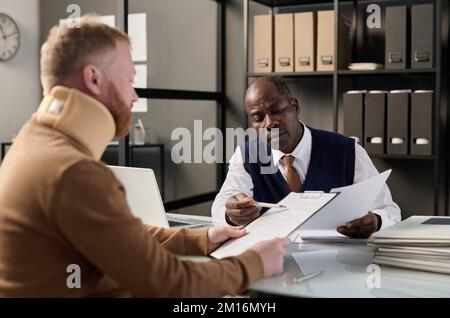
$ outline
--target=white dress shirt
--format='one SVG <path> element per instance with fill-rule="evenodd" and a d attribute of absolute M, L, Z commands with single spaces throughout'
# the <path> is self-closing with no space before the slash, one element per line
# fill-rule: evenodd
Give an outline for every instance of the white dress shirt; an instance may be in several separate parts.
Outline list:
<path fill-rule="evenodd" d="M 225 214 L 225 202 L 232 196 L 239 193 L 243 193 L 253 198 L 253 183 L 251 177 L 244 168 L 240 147 L 237 147 L 235 152 L 230 160 L 228 173 L 225 181 L 212 206 L 212 219 L 214 223 L 218 225 L 226 225 Z M 370 211 L 379 215 L 382 220 L 382 224 L 381 229 L 385 228 L 401 221 L 400 207 L 393 200 L 389 188 L 385 184 L 373 205 Z M 294 165 L 303 183 L 307 173 L 310 161 L 312 145 L 312 138 L 310 129 L 304 125 L 304 134 L 301 140 L 291 154 L 295 158 Z M 367 153 L 359 144 L 355 144 L 355 164 L 354 183 L 358 183 L 376 175 L 379 173 L 373 164 Z M 276 149 L 272 149 L 272 155 L 274 164 L 278 169 L 286 180 L 286 169 L 283 160 L 279 160 L 286 154 Z"/>

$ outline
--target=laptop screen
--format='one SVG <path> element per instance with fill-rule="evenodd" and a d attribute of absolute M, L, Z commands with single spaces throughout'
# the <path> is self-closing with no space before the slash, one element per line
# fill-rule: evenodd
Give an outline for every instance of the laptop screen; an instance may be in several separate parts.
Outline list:
<path fill-rule="evenodd" d="M 125 189 L 127 202 L 134 216 L 141 219 L 145 224 L 158 226 L 160 227 L 169 228 L 169 225 L 155 175 L 152 169 L 135 168 L 114 166 L 108 166 L 112 171 L 116 177 L 123 185 Z"/>

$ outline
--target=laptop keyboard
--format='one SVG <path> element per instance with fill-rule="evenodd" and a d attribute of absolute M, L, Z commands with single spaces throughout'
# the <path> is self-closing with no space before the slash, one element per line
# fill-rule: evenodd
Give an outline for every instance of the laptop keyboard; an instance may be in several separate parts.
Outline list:
<path fill-rule="evenodd" d="M 169 221 L 169 226 L 172 227 L 183 226 L 187 225 L 191 225 L 190 223 L 182 222 L 175 221 L 169 220 L 168 223 Z"/>
<path fill-rule="evenodd" d="M 180 221 L 168 220 L 169 224 L 169 227 L 174 227 L 185 226 L 191 228 L 199 228 L 210 227 L 215 226 L 210 222 L 200 222 L 197 220 L 188 220 L 185 222 Z"/>

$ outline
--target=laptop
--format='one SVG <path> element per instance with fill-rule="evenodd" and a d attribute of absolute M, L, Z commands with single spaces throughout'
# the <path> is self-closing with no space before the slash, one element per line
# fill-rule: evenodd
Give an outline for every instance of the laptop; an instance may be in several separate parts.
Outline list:
<path fill-rule="evenodd" d="M 112 171 L 116 177 L 124 186 L 126 193 L 126 198 L 131 211 L 135 217 L 140 218 L 144 224 L 153 225 L 165 228 L 182 226 L 187 227 L 194 227 L 209 226 L 212 224 L 197 220 L 192 219 L 174 220 L 169 220 L 166 213 L 154 172 L 152 169 L 136 168 L 117 166 L 108 166 Z"/>

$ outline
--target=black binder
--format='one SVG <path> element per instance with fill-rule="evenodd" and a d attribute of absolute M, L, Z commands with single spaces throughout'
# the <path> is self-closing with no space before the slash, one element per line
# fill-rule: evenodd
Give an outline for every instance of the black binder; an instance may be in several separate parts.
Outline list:
<path fill-rule="evenodd" d="M 432 132 L 433 122 L 432 116 L 433 112 L 433 91 L 429 90 L 417 90 L 411 94 L 411 141 L 410 139 L 411 147 L 411 154 L 418 155 L 431 155 L 433 146 L 432 137 L 433 136 Z"/>
<path fill-rule="evenodd" d="M 411 8 L 411 68 L 433 68 L 433 24 L 434 8 L 433 4 L 424 4 L 422 5 L 413 5 Z"/>
<path fill-rule="evenodd" d="M 394 90 L 389 92 L 387 100 L 387 153 L 390 154 L 404 155 L 408 154 L 409 138 L 408 140 L 409 126 L 409 101 L 411 90 Z"/>
<path fill-rule="evenodd" d="M 362 146 L 364 145 L 364 95 L 367 91 L 349 91 L 343 94 L 344 120 L 344 135 L 354 139 Z"/>
<path fill-rule="evenodd" d="M 370 91 L 365 97 L 364 134 L 365 137 L 364 146 L 369 154 L 385 154 L 386 136 L 385 122 L 386 116 L 386 91 Z"/>
<path fill-rule="evenodd" d="M 390 7 L 386 7 L 385 24 L 385 69 L 402 69 L 406 68 L 407 52 L 406 48 L 407 46 L 407 6 L 394 6 Z"/>

